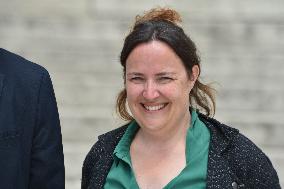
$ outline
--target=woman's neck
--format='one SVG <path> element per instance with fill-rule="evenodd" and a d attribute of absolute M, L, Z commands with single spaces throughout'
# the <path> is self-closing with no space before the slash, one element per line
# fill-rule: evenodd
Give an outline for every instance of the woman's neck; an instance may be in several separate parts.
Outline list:
<path fill-rule="evenodd" d="M 141 147 L 145 147 L 145 150 L 153 150 L 157 151 L 158 150 L 160 151 L 169 150 L 173 148 L 178 144 L 183 144 L 185 145 L 187 130 L 190 126 L 191 118 L 190 114 L 188 117 L 181 122 L 175 125 L 170 126 L 163 129 L 154 131 L 150 130 L 147 130 L 141 127 L 138 131 L 134 139 L 133 143 Z"/>

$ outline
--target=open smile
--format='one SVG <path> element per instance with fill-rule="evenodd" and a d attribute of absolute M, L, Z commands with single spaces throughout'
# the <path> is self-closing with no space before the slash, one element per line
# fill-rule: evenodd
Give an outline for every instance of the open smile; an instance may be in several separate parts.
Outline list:
<path fill-rule="evenodd" d="M 142 107 L 146 109 L 148 111 L 158 111 L 164 108 L 169 104 L 167 103 L 166 103 L 155 105 L 148 105 L 141 103 Z"/>

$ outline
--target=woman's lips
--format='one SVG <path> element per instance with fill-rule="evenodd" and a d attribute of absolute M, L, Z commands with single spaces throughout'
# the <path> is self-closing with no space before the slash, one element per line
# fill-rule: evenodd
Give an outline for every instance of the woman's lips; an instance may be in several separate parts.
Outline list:
<path fill-rule="evenodd" d="M 154 105 L 148 105 L 141 103 L 144 108 L 148 111 L 157 111 L 162 109 L 169 103 L 165 103 Z"/>

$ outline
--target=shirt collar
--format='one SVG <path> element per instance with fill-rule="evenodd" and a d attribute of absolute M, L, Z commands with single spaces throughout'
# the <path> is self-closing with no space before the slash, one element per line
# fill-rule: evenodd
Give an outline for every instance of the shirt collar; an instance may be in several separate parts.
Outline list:
<path fill-rule="evenodd" d="M 139 128 L 139 127 L 135 120 L 133 120 L 128 126 L 125 132 L 115 149 L 113 153 L 114 157 L 116 157 L 120 159 L 125 161 L 131 165 L 130 154 L 130 149 L 131 143 L 137 132 Z"/>

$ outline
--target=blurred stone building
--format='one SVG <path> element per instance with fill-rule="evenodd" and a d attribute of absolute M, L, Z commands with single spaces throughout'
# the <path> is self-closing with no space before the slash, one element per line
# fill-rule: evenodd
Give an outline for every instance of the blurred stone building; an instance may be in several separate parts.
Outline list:
<path fill-rule="evenodd" d="M 237 128 L 257 144 L 272 160 L 283 186 L 284 172 L 284 42 L 284 0 L 248 0 L 244 1 L 232 0 L 186 0 L 172 1 L 102 0 L 8 0 L 0 0 L 0 47 L 10 50 L 46 67 L 52 76 L 58 103 L 63 133 L 66 173 L 66 189 L 80 188 L 81 168 L 84 157 L 92 145 L 97 139 L 98 135 L 118 126 L 122 123 L 115 114 L 114 107 L 116 95 L 122 87 L 122 75 L 119 60 L 119 55 L 123 40 L 133 22 L 134 16 L 157 5 L 163 6 L 167 5 L 179 11 L 183 18 L 183 25 L 186 31 L 196 43 L 202 60 L 202 79 L 206 82 L 214 82 L 217 90 L 217 110 L 215 118 Z"/>

